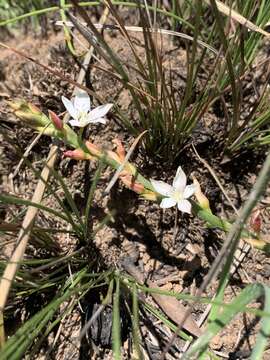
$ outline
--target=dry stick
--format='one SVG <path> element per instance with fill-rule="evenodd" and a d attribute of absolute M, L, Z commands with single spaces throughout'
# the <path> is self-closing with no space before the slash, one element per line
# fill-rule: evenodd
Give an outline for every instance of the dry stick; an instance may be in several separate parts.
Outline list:
<path fill-rule="evenodd" d="M 31 230 L 33 226 L 35 217 L 38 211 L 38 207 L 29 206 L 23 221 L 21 230 L 20 230 L 18 238 L 18 244 L 8 263 L 6 267 L 0 283 L 0 312 L 3 312 L 5 306 L 12 282 L 18 269 L 19 265 L 22 260 L 29 238 Z M 41 174 L 40 179 L 36 187 L 32 200 L 33 203 L 40 203 L 42 199 L 46 186 L 47 181 L 49 177 L 50 171 L 54 164 L 57 154 L 57 146 L 52 146 L 48 156 L 47 161 L 43 169 Z"/>
<path fill-rule="evenodd" d="M 217 277 L 220 268 L 224 263 L 224 259 L 227 259 L 224 267 L 229 267 L 231 263 L 231 259 L 232 255 L 236 248 L 239 242 L 241 231 L 257 202 L 264 192 L 270 179 L 270 152 L 265 161 L 262 169 L 259 174 L 258 178 L 246 202 L 237 219 L 233 225 L 223 245 L 219 254 L 214 261 L 210 270 L 206 276 L 196 295 L 197 300 L 194 302 L 197 303 L 209 284 Z M 162 359 L 164 359 L 166 354 L 172 345 L 177 335 L 176 332 L 170 340 L 167 345 L 162 355 Z M 182 327 L 185 321 L 191 313 L 192 309 L 191 306 L 186 312 L 183 320 L 181 324 L 177 330 L 181 330 Z M 182 360 L 186 359 L 184 354 Z"/>
<path fill-rule="evenodd" d="M 0 314 L 3 313 L 12 282 L 18 269 L 19 264 L 23 257 L 29 238 L 32 227 L 34 223 L 35 217 L 38 211 L 37 207 L 29 206 L 23 222 L 21 230 L 18 237 L 18 245 L 11 257 L 9 263 L 7 265 L 0 283 Z M 50 171 L 53 168 L 57 153 L 57 146 L 52 146 L 48 156 L 47 161 L 44 167 L 32 198 L 32 202 L 37 203 L 41 202 L 46 186 L 47 181 L 49 177 Z M 89 92 L 89 89 L 82 85 L 86 73 L 86 69 L 90 62 L 93 52 L 92 46 L 84 59 L 83 65 L 76 81 L 69 79 L 72 84 Z M 66 78 L 61 73 L 50 68 L 38 62 L 30 57 L 19 51 L 4 44 L 0 43 L 0 45 L 20 55 L 37 64 L 53 74 L 64 79 Z M 64 118 L 64 122 L 67 122 L 69 118 L 69 114 L 66 114 Z M 74 96 L 77 90 L 78 89 L 74 88 L 73 94 Z"/>
<path fill-rule="evenodd" d="M 220 12 L 238 22 L 238 23 L 252 31 L 257 32 L 263 35 L 268 38 L 270 37 L 270 33 L 267 32 L 256 25 L 240 14 L 220 1 L 216 0 L 215 0 L 217 7 Z M 208 0 L 204 0 L 210 7 L 211 3 L 209 0 Z"/>

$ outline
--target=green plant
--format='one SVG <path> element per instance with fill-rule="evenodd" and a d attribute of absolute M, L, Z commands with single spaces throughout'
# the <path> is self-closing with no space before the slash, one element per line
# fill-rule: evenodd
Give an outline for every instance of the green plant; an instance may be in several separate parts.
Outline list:
<path fill-rule="evenodd" d="M 214 300 L 199 295 L 179 294 L 148 286 L 120 271 L 112 269 L 101 271 L 97 268 L 95 260 L 88 257 L 89 249 L 94 250 L 93 239 L 97 232 L 110 217 L 104 218 L 94 230 L 89 227 L 91 207 L 97 183 L 104 166 L 114 168 L 123 184 L 146 200 L 164 202 L 164 197 L 178 203 L 183 192 L 159 194 L 152 182 L 139 173 L 137 167 L 130 162 L 120 141 L 115 141 L 116 151 L 108 150 L 83 139 L 83 131 L 76 132 L 51 111 L 47 116 L 31 104 L 19 100 L 10 104 L 17 116 L 39 133 L 61 140 L 71 149 L 64 153 L 72 159 L 98 162 L 98 169 L 92 180 L 92 184 L 83 214 L 79 210 L 62 176 L 56 171 L 52 171 L 53 182 L 48 185 L 44 200 L 51 197 L 57 205 L 56 209 L 11 195 L 1 193 L 0 202 L 5 206 L 14 205 L 20 209 L 19 213 L 10 223 L 0 227 L 1 235 L 11 236 L 18 230 L 20 221 L 28 206 L 37 207 L 49 217 L 57 218 L 63 225 L 59 228 L 50 229 L 36 224 L 31 232 L 34 236 L 33 246 L 50 254 L 39 259 L 34 257 L 23 261 L 13 284 L 6 316 L 31 296 L 37 293 L 46 298 L 44 306 L 22 325 L 7 342 L 0 353 L 0 358 L 19 359 L 28 354 L 32 356 L 37 353 L 48 336 L 74 309 L 87 294 L 96 288 L 100 294 L 107 290 L 107 294 L 100 302 L 100 310 L 112 305 L 114 359 L 121 359 L 121 315 L 120 308 L 121 296 L 132 308 L 128 310 L 132 325 L 132 348 L 137 359 L 142 357 L 143 341 L 139 331 L 146 312 L 160 321 L 185 340 L 192 342 L 192 337 L 179 330 L 181 324 L 177 325 L 139 295 L 157 294 L 173 298 L 213 305 L 207 327 L 201 336 L 192 343 L 184 358 L 217 358 L 209 347 L 210 340 L 240 313 L 250 313 L 261 318 L 261 329 L 258 334 L 256 344 L 252 351 L 252 359 L 261 359 L 270 335 L 269 321 L 270 311 L 269 288 L 260 284 L 247 285 L 230 303 L 224 303 L 224 294 L 230 275 L 229 269 L 240 237 L 259 249 L 269 252 L 269 244 L 260 238 L 259 231 L 251 230 L 245 225 L 247 218 L 263 189 L 262 185 L 253 198 L 244 218 L 237 219 L 235 223 L 220 218 L 212 213 L 209 202 L 196 183 L 196 200 L 191 201 L 193 214 L 203 220 L 208 226 L 218 228 L 229 234 L 229 242 L 224 244 L 226 261 L 220 276 L 219 286 Z M 214 17 L 208 21 L 204 13 L 207 6 L 200 1 L 188 1 L 180 3 L 173 2 L 173 13 L 164 14 L 174 20 L 173 26 L 178 26 L 177 21 L 181 18 L 183 30 L 192 32 L 192 44 L 186 42 L 187 51 L 190 57 L 187 67 L 187 82 L 181 102 L 174 92 L 170 75 L 164 68 L 151 22 L 144 12 L 144 7 L 131 3 L 107 3 L 109 8 L 133 53 L 136 78 L 132 77 L 127 66 L 99 34 L 84 12 L 82 13 L 92 32 L 70 15 L 73 22 L 111 67 L 112 73 L 130 93 L 139 115 L 138 122 L 133 122 L 117 108 L 117 114 L 130 131 L 137 136 L 141 130 L 147 129 L 144 142 L 145 149 L 148 153 L 173 162 L 188 141 L 201 116 L 205 115 L 213 102 L 218 99 L 223 99 L 226 92 L 232 95 L 232 110 L 227 100 L 223 103 L 228 115 L 228 126 L 224 136 L 229 153 L 241 151 L 243 147 L 257 147 L 269 142 L 267 125 L 269 120 L 266 89 L 261 95 L 247 120 L 240 122 L 240 114 L 243 103 L 240 80 L 249 69 L 257 52 L 258 34 L 249 34 L 247 43 L 243 41 L 240 26 L 231 38 L 227 39 L 223 20 L 215 2 L 211 1 Z M 146 58 L 142 60 L 136 51 L 129 34 L 115 10 L 113 4 L 138 7 L 141 19 Z M 209 59 L 206 46 L 200 51 L 197 46 L 203 42 L 220 49 L 215 64 L 217 70 L 208 74 L 206 85 L 193 100 L 194 85 Z M 247 17 L 257 16 L 256 23 L 262 27 L 265 22 L 264 11 L 269 11 L 267 2 L 262 2 L 260 7 L 248 0 L 241 9 L 241 2 L 237 2 L 240 11 Z M 68 234 L 76 239 L 77 249 L 70 254 L 60 254 L 54 240 L 59 234 Z M 247 307 L 251 303 L 264 296 L 263 310 Z M 31 163 L 26 162 L 38 178 L 39 174 Z M 3 260 L 0 264 L 0 270 L 2 274 L 6 264 Z M 40 11 L 59 11 L 59 6 Z M 149 7 L 150 11 L 165 13 L 159 9 Z M 0 320 L 0 340 L 4 337 Z M 62 1 L 63 9 L 72 7 Z M 264 181 L 268 180 L 269 166 Z M 238 44 L 240 50 L 232 51 Z M 229 18 L 225 28 L 229 29 Z"/>

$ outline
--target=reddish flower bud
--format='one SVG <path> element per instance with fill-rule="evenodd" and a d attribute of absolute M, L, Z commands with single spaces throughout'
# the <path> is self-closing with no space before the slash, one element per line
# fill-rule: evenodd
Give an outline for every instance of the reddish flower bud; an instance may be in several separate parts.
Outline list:
<path fill-rule="evenodd" d="M 140 194 L 144 192 L 145 189 L 143 185 L 139 183 L 135 182 L 134 177 L 131 175 L 125 175 L 120 177 L 123 183 L 130 189 Z"/>
<path fill-rule="evenodd" d="M 96 145 L 88 141 L 86 141 L 85 144 L 90 153 L 94 156 L 100 157 L 102 154 L 100 148 Z"/>
<path fill-rule="evenodd" d="M 252 213 L 250 220 L 250 226 L 252 230 L 256 233 L 260 233 L 262 224 L 261 211 L 259 208 Z"/>
<path fill-rule="evenodd" d="M 123 145 L 121 141 L 122 140 L 116 139 L 115 138 L 112 142 L 117 146 L 116 153 L 119 157 L 119 158 L 122 163 L 125 159 L 126 153 Z"/>
<path fill-rule="evenodd" d="M 107 153 L 108 156 L 115 161 L 120 164 L 121 164 L 121 160 L 118 155 L 114 152 L 110 150 L 108 150 Z"/>
<path fill-rule="evenodd" d="M 67 157 L 71 158 L 75 160 L 89 160 L 94 158 L 89 154 L 85 153 L 82 149 L 76 149 L 74 150 L 68 150 L 63 153 L 64 157 Z"/>
<path fill-rule="evenodd" d="M 55 127 L 56 129 L 61 131 L 63 128 L 63 123 L 61 119 L 59 118 L 57 114 L 50 110 L 48 110 L 50 119 Z"/>
<path fill-rule="evenodd" d="M 30 109 L 32 113 L 38 114 L 42 114 L 42 111 L 35 105 L 31 103 L 28 103 L 29 109 Z"/>

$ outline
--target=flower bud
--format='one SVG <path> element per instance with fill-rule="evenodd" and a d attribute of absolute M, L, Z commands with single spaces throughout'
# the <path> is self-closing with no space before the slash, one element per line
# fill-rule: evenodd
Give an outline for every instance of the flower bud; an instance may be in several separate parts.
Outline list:
<path fill-rule="evenodd" d="M 35 105 L 31 103 L 28 103 L 28 106 L 31 112 L 35 114 L 42 114 L 42 111 Z"/>
<path fill-rule="evenodd" d="M 122 163 L 125 159 L 126 153 L 123 145 L 121 141 L 122 140 L 116 139 L 115 138 L 112 142 L 117 146 L 116 153 L 119 157 L 119 158 Z"/>
<path fill-rule="evenodd" d="M 268 253 L 269 255 L 270 251 L 270 243 L 262 239 L 244 238 L 242 238 L 242 239 L 253 247 L 257 249 L 262 250 Z"/>
<path fill-rule="evenodd" d="M 141 194 L 143 193 L 145 189 L 143 185 L 139 183 L 135 182 L 134 177 L 132 175 L 126 174 L 128 175 L 121 176 L 120 178 L 123 183 L 130 189 L 137 193 Z"/>
<path fill-rule="evenodd" d="M 260 209 L 256 209 L 252 214 L 250 218 L 250 227 L 255 233 L 259 234 L 261 230 L 262 222 L 261 215 L 261 211 Z"/>
<path fill-rule="evenodd" d="M 22 100 L 18 100 L 13 102 L 8 102 L 9 106 L 14 110 L 14 114 L 18 117 L 23 121 L 33 128 L 43 127 L 47 125 L 49 122 L 49 120 L 46 115 L 45 115 L 34 105 L 30 103 L 28 103 Z"/>
<path fill-rule="evenodd" d="M 87 148 L 91 154 L 92 155 L 98 157 L 102 156 L 102 153 L 99 147 L 96 145 L 88 141 L 86 141 L 85 144 Z"/>
<path fill-rule="evenodd" d="M 121 165 L 121 163 L 122 163 L 120 158 L 119 157 L 117 153 L 116 155 L 116 152 L 109 150 L 108 149 L 107 154 L 108 156 L 119 164 Z"/>
<path fill-rule="evenodd" d="M 157 193 L 154 192 L 149 190 L 145 189 L 145 191 L 140 195 L 147 200 L 153 201 L 157 201 L 158 200 L 158 196 Z"/>
<path fill-rule="evenodd" d="M 75 160 L 90 160 L 94 158 L 89 154 L 85 153 L 82 149 L 76 149 L 74 150 L 68 150 L 63 153 L 63 156 L 71 158 Z"/>
<path fill-rule="evenodd" d="M 63 130 L 63 123 L 61 119 L 59 118 L 57 114 L 50 110 L 48 110 L 50 119 L 57 130 Z"/>
<path fill-rule="evenodd" d="M 193 177 L 193 183 L 195 187 L 195 191 L 194 194 L 196 198 L 196 199 L 201 207 L 206 210 L 210 210 L 211 212 L 209 201 L 207 197 L 205 196 L 201 190 L 200 184 L 199 183 L 195 177 Z"/>

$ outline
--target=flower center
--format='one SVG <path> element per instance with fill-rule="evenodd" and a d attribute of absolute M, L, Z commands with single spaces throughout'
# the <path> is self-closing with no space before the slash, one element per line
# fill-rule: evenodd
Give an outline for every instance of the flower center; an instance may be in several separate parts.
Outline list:
<path fill-rule="evenodd" d="M 79 114 L 78 119 L 80 120 L 78 121 L 84 122 L 85 121 L 88 114 L 88 113 L 84 111 L 80 111 Z"/>
<path fill-rule="evenodd" d="M 182 193 L 178 191 L 174 191 L 172 195 L 172 198 L 176 201 L 178 202 L 183 199 L 183 195 Z"/>

